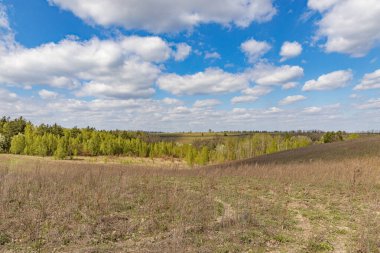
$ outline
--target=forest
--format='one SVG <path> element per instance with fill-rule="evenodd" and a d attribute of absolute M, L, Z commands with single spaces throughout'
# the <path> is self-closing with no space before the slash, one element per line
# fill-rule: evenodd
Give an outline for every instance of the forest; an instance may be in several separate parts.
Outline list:
<path fill-rule="evenodd" d="M 12 119 L 4 116 L 0 121 L 0 152 L 23 155 L 38 156 L 52 156 L 58 159 L 69 159 L 78 156 L 124 156 L 152 158 L 176 158 L 184 160 L 190 165 L 203 165 L 247 158 L 308 146 L 316 143 L 341 141 L 345 139 L 358 138 L 357 134 L 349 134 L 342 132 L 282 132 L 268 133 L 254 132 L 231 138 L 225 138 L 217 135 L 213 138 L 195 140 L 191 143 L 183 143 L 172 141 L 164 141 L 152 133 L 140 131 L 123 131 L 117 130 L 113 131 L 99 130 L 90 127 L 84 128 L 64 128 L 56 124 L 50 125 L 45 124 L 35 125 L 21 117 L 16 119 Z M 229 135 L 226 131 L 223 135 Z"/>

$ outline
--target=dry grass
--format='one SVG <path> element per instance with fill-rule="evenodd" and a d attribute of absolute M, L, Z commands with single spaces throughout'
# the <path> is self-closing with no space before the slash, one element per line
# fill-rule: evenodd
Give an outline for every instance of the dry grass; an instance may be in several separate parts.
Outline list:
<path fill-rule="evenodd" d="M 150 168 L 132 165 L 72 163 L 0 155 L 0 252 L 380 252 L 380 157 L 352 158 L 324 161 L 315 161 L 300 163 L 251 165 L 191 170 Z"/>

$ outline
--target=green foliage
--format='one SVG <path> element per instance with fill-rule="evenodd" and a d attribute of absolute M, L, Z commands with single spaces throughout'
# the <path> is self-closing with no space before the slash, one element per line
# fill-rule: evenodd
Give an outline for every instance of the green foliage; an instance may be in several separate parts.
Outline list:
<path fill-rule="evenodd" d="M 11 144 L 11 141 L 12 137 L 20 133 L 23 133 L 26 125 L 27 123 L 22 117 L 12 120 L 9 118 L 4 117 L 0 119 L 0 133 L 5 139 L 6 140 L 3 139 L 1 144 L 4 151 L 2 152 L 8 152 Z"/>
<path fill-rule="evenodd" d="M 204 165 L 208 164 L 209 160 L 209 151 L 207 147 L 202 147 L 201 151 L 198 154 L 195 160 L 197 164 Z"/>
<path fill-rule="evenodd" d="M 352 140 L 360 138 L 360 135 L 356 133 L 353 133 L 349 134 L 347 138 L 348 140 Z"/>
<path fill-rule="evenodd" d="M 4 135 L 0 134 L 0 153 L 6 152 L 7 145 L 7 141 Z"/>
<path fill-rule="evenodd" d="M 197 150 L 193 147 L 192 146 L 188 146 L 187 149 L 186 155 L 185 159 L 187 163 L 191 166 L 193 166 L 194 165 L 197 154 Z"/>
<path fill-rule="evenodd" d="M 68 144 L 65 137 L 63 137 L 58 140 L 57 148 L 54 154 L 54 157 L 58 159 L 65 159 L 68 155 L 69 157 Z"/>
<path fill-rule="evenodd" d="M 313 252 L 330 252 L 334 250 L 334 247 L 330 244 L 332 243 L 326 242 L 317 242 L 311 241 L 308 248 Z"/>
<path fill-rule="evenodd" d="M 20 133 L 12 138 L 10 152 L 14 154 L 24 154 L 25 147 L 26 145 L 25 138 L 24 134 L 22 134 Z"/>
<path fill-rule="evenodd" d="M 0 235 L 0 245 L 4 245 L 11 242 L 11 240 L 9 236 L 8 235 L 1 232 Z"/>
<path fill-rule="evenodd" d="M 343 141 L 343 132 L 339 131 L 337 132 L 327 132 L 322 136 L 321 141 L 323 143 L 330 143 L 339 141 Z"/>
<path fill-rule="evenodd" d="M 225 137 L 213 133 L 206 139 L 197 140 L 190 144 L 185 144 L 172 141 L 163 141 L 154 137 L 155 135 L 142 132 L 114 131 L 98 131 L 89 127 L 81 129 L 75 127 L 71 129 L 66 129 L 56 124 L 50 126 L 43 124 L 36 126 L 21 118 L 14 120 L 3 118 L 0 122 L 0 151 L 18 154 L 44 156 L 53 156 L 59 159 L 75 156 L 115 156 L 124 155 L 138 157 L 163 158 L 177 158 L 185 160 L 190 165 L 207 165 L 207 164 L 248 158 L 280 151 L 308 146 L 313 143 L 312 139 L 307 135 L 301 132 L 277 133 L 252 133 L 241 135 L 229 135 Z M 327 133 L 323 136 L 328 141 L 332 139 L 341 139 L 342 133 L 336 133 Z"/>

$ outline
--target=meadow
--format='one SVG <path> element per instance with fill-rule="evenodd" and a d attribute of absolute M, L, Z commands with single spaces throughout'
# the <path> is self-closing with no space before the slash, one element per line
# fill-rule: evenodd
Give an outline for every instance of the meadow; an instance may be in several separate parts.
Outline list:
<path fill-rule="evenodd" d="M 125 164 L 84 161 L 61 161 L 24 156 L 0 155 L 0 252 L 380 252 L 380 171 L 380 138 L 368 138 L 342 143 L 321 144 L 329 155 L 326 160 L 324 153 L 312 146 L 271 156 L 246 162 L 194 168 L 164 165 L 160 166 L 150 166 L 146 164 Z M 355 156 L 355 147 L 368 155 Z M 289 157 L 285 161 L 280 157 Z"/>

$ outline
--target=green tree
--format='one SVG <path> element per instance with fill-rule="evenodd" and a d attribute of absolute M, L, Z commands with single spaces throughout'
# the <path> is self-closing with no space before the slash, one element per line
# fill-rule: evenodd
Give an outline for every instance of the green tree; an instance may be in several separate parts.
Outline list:
<path fill-rule="evenodd" d="M 7 145 L 7 141 L 4 135 L 0 134 L 0 153 L 6 152 Z"/>
<path fill-rule="evenodd" d="M 63 137 L 58 140 L 57 148 L 54 154 L 54 157 L 58 159 L 65 159 L 68 155 L 69 157 L 68 146 L 66 141 L 67 140 Z"/>
<path fill-rule="evenodd" d="M 194 165 L 197 154 L 197 150 L 193 147 L 192 146 L 188 146 L 188 150 L 187 150 L 185 159 L 188 164 L 188 165 L 192 166 Z"/>
<path fill-rule="evenodd" d="M 196 160 L 197 164 L 204 165 L 206 165 L 209 161 L 209 151 L 207 147 L 202 147 L 201 151 L 198 154 Z"/>
<path fill-rule="evenodd" d="M 93 132 L 89 141 L 88 147 L 90 154 L 90 155 L 95 156 L 99 155 L 100 153 L 101 140 L 100 135 L 98 132 Z"/>
<path fill-rule="evenodd" d="M 12 138 L 10 152 L 14 154 L 23 154 L 25 149 L 26 144 L 25 142 L 25 138 L 24 134 L 18 134 Z"/>

